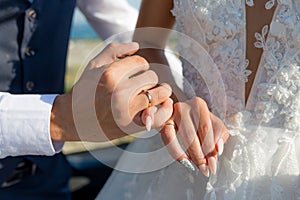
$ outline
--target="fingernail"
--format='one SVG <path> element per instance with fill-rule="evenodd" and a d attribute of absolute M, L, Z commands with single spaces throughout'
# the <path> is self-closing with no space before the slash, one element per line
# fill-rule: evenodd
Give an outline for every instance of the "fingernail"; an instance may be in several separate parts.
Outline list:
<path fill-rule="evenodd" d="M 209 172 L 208 168 L 206 164 L 201 164 L 199 167 L 199 168 L 203 174 L 207 177 L 209 177 Z"/>
<path fill-rule="evenodd" d="M 183 159 L 179 160 L 180 163 L 187 168 L 193 171 L 195 171 L 195 169 L 191 162 L 191 161 L 186 158 L 181 158 Z"/>
<path fill-rule="evenodd" d="M 157 110 L 157 107 L 154 106 L 150 108 L 151 115 L 154 115 Z"/>
<path fill-rule="evenodd" d="M 223 139 L 219 139 L 218 144 L 217 142 L 218 150 L 218 155 L 221 156 L 223 152 L 224 148 L 224 143 Z"/>
<path fill-rule="evenodd" d="M 216 159 L 214 157 L 210 157 L 209 159 L 208 157 L 208 163 L 210 170 L 212 174 L 216 174 L 217 166 Z"/>
<path fill-rule="evenodd" d="M 146 130 L 149 131 L 151 130 L 152 123 L 152 119 L 151 116 L 147 116 L 146 119 Z"/>

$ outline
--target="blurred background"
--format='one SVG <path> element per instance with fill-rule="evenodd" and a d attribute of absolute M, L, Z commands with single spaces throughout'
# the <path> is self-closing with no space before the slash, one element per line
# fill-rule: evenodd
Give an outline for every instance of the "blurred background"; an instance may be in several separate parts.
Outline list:
<path fill-rule="evenodd" d="M 97 45 L 101 42 L 101 40 L 91 26 L 90 26 L 85 17 L 79 10 L 80 9 L 76 8 L 74 14 L 72 25 L 70 38 L 71 38 L 69 46 L 67 65 L 66 84 L 66 92 L 70 89 L 74 83 L 76 74 L 80 65 L 85 58 L 88 53 Z M 140 6 L 141 0 L 127 0 L 131 5 L 138 10 Z"/>

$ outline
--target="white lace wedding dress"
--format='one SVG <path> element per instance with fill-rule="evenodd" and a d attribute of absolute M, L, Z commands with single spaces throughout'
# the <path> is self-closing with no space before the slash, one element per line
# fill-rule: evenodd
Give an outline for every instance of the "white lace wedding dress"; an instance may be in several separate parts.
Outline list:
<path fill-rule="evenodd" d="M 219 157 L 217 174 L 207 179 L 199 171 L 193 172 L 183 167 L 176 162 L 152 172 L 134 174 L 115 171 L 98 197 L 100 199 L 209 199 L 252 199 L 279 199 L 283 200 L 292 199 L 300 199 L 300 182 L 299 178 L 300 168 L 300 0 L 269 0 L 266 5 L 266 9 L 271 9 L 276 3 L 276 9 L 270 26 L 265 26 L 261 32 L 255 34 L 255 47 L 264 49 L 247 104 L 245 106 L 245 83 L 250 72 L 246 69 L 249 62 L 246 57 L 246 23 L 245 14 L 246 6 L 253 6 L 253 0 L 174 0 L 174 8 L 172 12 L 176 17 L 178 31 L 187 35 L 193 39 L 188 39 L 180 35 L 178 45 L 179 53 L 187 60 L 183 62 L 183 74 L 198 96 L 206 99 L 213 113 L 223 119 L 230 130 L 231 136 L 225 147 L 223 155 Z M 129 147 L 132 151 L 142 148 L 144 152 L 156 149 L 161 145 L 159 135 L 150 139 L 138 140 Z M 124 156 L 117 166 L 131 165 L 138 169 L 161 161 L 157 159 L 130 160 Z M 204 64 L 207 62 L 213 61 L 213 64 Z M 162 159 L 167 156 L 162 154 Z M 215 65 L 219 74 L 215 71 Z"/>

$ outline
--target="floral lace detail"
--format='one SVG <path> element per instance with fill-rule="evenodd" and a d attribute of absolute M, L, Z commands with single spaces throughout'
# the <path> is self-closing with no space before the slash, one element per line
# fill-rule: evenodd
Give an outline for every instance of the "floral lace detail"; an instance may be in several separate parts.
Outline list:
<path fill-rule="evenodd" d="M 246 0 L 246 4 L 251 7 L 254 6 L 254 1 L 252 0 Z"/>
<path fill-rule="evenodd" d="M 283 134 L 282 129 L 267 128 L 262 126 L 249 126 L 252 122 L 252 113 L 247 111 L 242 111 L 227 118 L 228 125 L 227 126 L 230 130 L 231 137 L 226 145 L 234 147 L 230 156 L 224 155 L 220 158 L 217 175 L 211 176 L 207 186 L 207 193 L 204 198 L 210 200 L 222 198 L 227 199 L 282 199 L 294 199 L 295 196 L 299 197 L 298 187 L 300 186 L 299 177 L 299 163 L 297 160 L 299 149 L 297 151 L 295 146 L 299 140 L 299 133 L 286 131 Z M 291 177 L 291 180 L 287 182 L 280 178 L 282 176 Z M 271 170 L 268 168 L 271 161 Z M 276 146 L 277 144 L 277 148 L 268 148 Z M 268 133 L 272 132 L 272 137 Z"/>
<path fill-rule="evenodd" d="M 244 93 L 243 88 L 238 88 L 235 86 L 243 84 L 247 81 L 251 71 L 246 69 L 249 62 L 245 57 L 245 38 L 243 37 L 245 24 L 244 17 L 244 3 L 240 0 L 234 0 L 220 1 L 216 0 L 208 1 L 194 0 L 196 1 L 174 1 L 174 8 L 172 12 L 176 16 L 177 22 L 177 30 L 191 38 L 204 48 L 217 66 L 223 80 L 226 96 L 225 100 L 227 105 L 227 110 L 225 115 L 235 113 L 243 109 L 244 105 L 243 97 Z M 209 105 L 214 105 L 215 108 L 222 107 L 223 101 L 220 106 L 218 102 L 210 102 L 216 99 L 212 98 L 207 89 L 207 85 L 210 86 L 209 91 L 217 90 L 219 86 L 213 87 L 205 82 L 202 76 L 198 77 L 194 74 L 194 70 L 191 71 L 191 67 L 183 65 L 185 78 L 189 80 L 193 80 L 197 79 L 197 81 L 192 81 L 196 94 L 206 100 Z M 193 43 L 187 41 L 185 37 L 179 37 L 179 41 L 178 45 L 180 55 L 188 55 L 190 60 L 199 60 L 199 55 L 187 50 L 193 47 Z M 207 66 L 199 66 L 201 71 L 207 70 Z M 215 113 L 222 113 L 220 110 Z M 228 9 L 223 9 L 225 7 Z"/>
<path fill-rule="evenodd" d="M 230 153 L 220 158 L 218 175 L 211 177 L 207 185 L 207 192 L 205 199 L 217 199 L 221 197 L 225 199 L 293 199 L 300 196 L 296 188 L 300 186 L 299 177 L 299 164 L 297 157 L 296 141 L 299 140 L 300 120 L 300 30 L 299 18 L 296 10 L 298 6 L 290 7 L 297 1 L 279 0 L 273 20 L 270 26 L 264 26 L 261 33 L 255 33 L 256 41 L 254 45 L 258 48 L 262 48 L 264 52 L 250 96 L 250 104 L 245 111 L 244 98 L 240 85 L 245 83 L 251 71 L 247 70 L 249 62 L 245 57 L 245 1 L 241 0 L 207 1 L 196 0 L 192 1 L 186 1 L 174 0 L 174 8 L 173 13 L 176 17 L 178 30 L 185 33 L 203 46 L 220 70 L 225 87 L 227 103 L 226 124 L 230 130 L 231 138 L 227 145 L 233 147 Z M 210 94 L 216 86 L 208 84 L 200 78 L 195 76 L 195 71 L 191 70 L 189 65 L 184 62 L 184 74 L 195 90 L 197 95 L 204 97 L 209 102 L 213 102 L 215 97 Z M 183 54 L 189 54 L 189 59 L 193 60 L 202 59 L 197 55 L 193 55 L 194 50 L 188 51 L 194 45 L 179 37 L 179 52 Z M 270 10 L 275 4 L 277 0 L 271 0 L 266 3 L 265 8 Z M 291 181 L 285 182 L 282 176 L 292 177 Z M 247 6 L 254 5 L 253 0 L 246 0 Z M 206 66 L 197 65 L 202 70 L 207 70 Z M 286 171 L 287 167 L 292 170 Z"/>
<path fill-rule="evenodd" d="M 290 37 L 298 34 L 300 30 L 299 21 L 289 5 L 280 4 L 277 12 L 275 16 L 275 21 L 272 22 L 270 30 L 270 35 L 267 41 L 262 45 L 264 49 L 263 63 L 265 68 L 263 73 L 269 78 L 263 80 L 258 84 L 259 90 L 257 96 L 259 100 L 257 103 L 255 108 L 256 118 L 261 120 L 264 123 L 268 123 L 273 126 L 277 124 L 278 127 L 283 127 L 292 130 L 299 130 L 300 126 L 300 99 L 299 101 L 300 93 L 300 59 L 299 61 L 300 51 L 294 47 L 300 45 L 298 37 Z M 257 39 L 261 39 L 264 40 L 259 33 Z M 296 26 L 290 26 L 292 22 Z M 288 37 L 290 41 L 286 41 Z"/>
<path fill-rule="evenodd" d="M 266 2 L 265 7 L 265 9 L 270 10 L 268 9 L 272 9 L 272 8 L 275 4 L 276 0 L 268 0 L 270 1 Z M 254 0 L 246 0 L 246 5 L 250 6 L 250 7 L 254 6 Z M 280 2 L 283 0 L 278 0 L 278 2 Z"/>
<path fill-rule="evenodd" d="M 241 67 L 236 65 L 236 66 L 233 67 L 233 73 L 238 77 L 239 77 L 240 80 L 244 82 L 248 82 L 248 76 L 252 73 L 250 69 L 249 71 L 247 68 L 249 64 L 249 60 L 247 59 L 243 62 L 245 63 L 242 63 Z"/>
<path fill-rule="evenodd" d="M 271 9 L 275 4 L 276 0 L 268 0 L 270 1 L 266 2 L 265 7 L 267 10 Z M 279 2 L 279 1 L 278 0 L 278 2 Z"/>
<path fill-rule="evenodd" d="M 262 30 L 262 31 L 261 35 L 260 33 L 255 33 L 255 37 L 257 40 L 258 41 L 254 43 L 255 47 L 257 48 L 261 48 L 265 50 L 266 50 L 266 36 L 268 32 L 268 25 L 265 25 Z"/>

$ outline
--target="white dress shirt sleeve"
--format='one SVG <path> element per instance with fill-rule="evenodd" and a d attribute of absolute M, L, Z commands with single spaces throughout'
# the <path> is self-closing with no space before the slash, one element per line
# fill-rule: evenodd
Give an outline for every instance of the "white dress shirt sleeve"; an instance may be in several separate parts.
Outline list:
<path fill-rule="evenodd" d="M 100 37 L 104 40 L 113 35 L 126 31 L 133 31 L 135 27 L 138 15 L 138 11 L 134 8 L 125 0 L 77 0 L 77 6 L 86 17 L 90 24 Z"/>
<path fill-rule="evenodd" d="M 62 150 L 63 142 L 52 142 L 50 135 L 50 116 L 53 102 L 56 96 L 57 95 L 13 95 L 9 93 L 0 92 L 0 158 L 3 158 L 7 156 L 32 155 L 52 155 Z"/>

